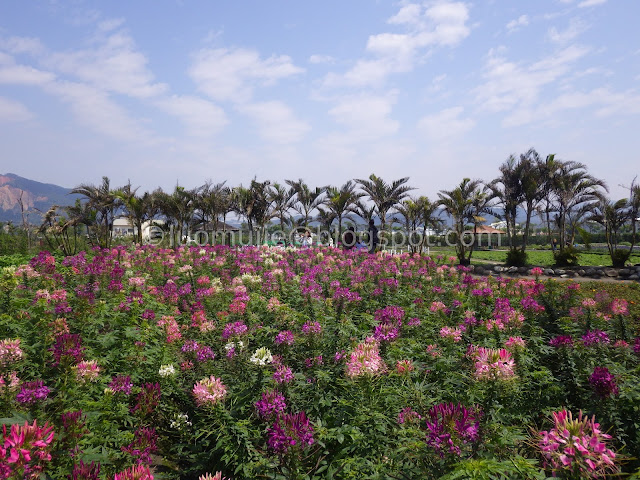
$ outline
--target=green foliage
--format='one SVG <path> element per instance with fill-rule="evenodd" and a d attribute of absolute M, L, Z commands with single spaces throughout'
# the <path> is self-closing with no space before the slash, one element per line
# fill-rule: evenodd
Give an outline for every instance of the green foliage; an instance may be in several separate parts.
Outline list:
<path fill-rule="evenodd" d="M 555 265 L 558 266 L 575 266 L 579 264 L 579 260 L 580 254 L 576 248 L 572 246 L 568 245 L 562 250 L 557 251 L 554 253 Z"/>
<path fill-rule="evenodd" d="M 527 252 L 520 250 L 509 250 L 506 255 L 506 265 L 509 266 L 518 266 L 518 267 L 527 265 Z"/>

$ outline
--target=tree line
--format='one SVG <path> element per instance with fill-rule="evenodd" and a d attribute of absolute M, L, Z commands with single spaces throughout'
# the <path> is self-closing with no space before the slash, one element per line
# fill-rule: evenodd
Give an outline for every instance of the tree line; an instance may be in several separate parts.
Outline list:
<path fill-rule="evenodd" d="M 80 184 L 71 191 L 84 197 L 71 207 L 53 206 L 44 216 L 39 230 L 52 247 L 69 254 L 76 253 L 79 226 L 85 226 L 91 245 L 109 247 L 113 241 L 111 231 L 116 215 L 126 216 L 135 230 L 135 242 L 142 243 L 143 223 L 163 218 L 165 226 L 180 235 L 188 229 L 195 230 L 220 223 L 224 231 L 228 215 L 235 214 L 244 220 L 250 232 L 256 231 L 264 234 L 267 227 L 276 223 L 282 231 L 308 226 L 314 221 L 341 238 L 344 221 L 356 215 L 365 221 L 378 218 L 381 236 L 390 235 L 392 223 L 399 222 L 410 232 L 423 231 L 423 240 L 428 229 L 443 228 L 443 213 L 452 220 L 451 229 L 456 239 L 456 253 L 461 265 L 470 263 L 475 243 L 469 239 L 489 214 L 505 222 L 509 249 L 507 263 L 514 265 L 526 265 L 526 250 L 533 217 L 537 215 L 545 225 L 547 237 L 559 262 L 571 263 L 577 256 L 573 245 L 585 222 L 592 221 L 603 226 L 613 265 L 624 265 L 635 247 L 640 204 L 640 186 L 633 181 L 629 187 L 629 197 L 615 201 L 609 200 L 607 183 L 589 174 L 586 166 L 579 162 L 558 160 L 554 154 L 542 158 L 533 148 L 518 156 L 512 155 L 500 165 L 498 176 L 490 181 L 465 178 L 451 190 L 439 190 L 436 199 L 410 195 L 409 176 L 388 182 L 372 173 L 368 178 L 350 180 L 342 185 L 311 186 L 302 179 L 277 182 L 252 180 L 249 185 L 230 187 L 225 182 L 209 182 L 192 190 L 177 185 L 171 193 L 159 189 L 139 194 L 130 182 L 125 186 L 113 188 L 108 177 L 103 177 L 101 185 Z M 620 248 L 620 235 L 624 230 L 632 233 L 632 248 Z M 519 226 L 516 221 L 519 212 L 524 212 L 524 226 Z"/>

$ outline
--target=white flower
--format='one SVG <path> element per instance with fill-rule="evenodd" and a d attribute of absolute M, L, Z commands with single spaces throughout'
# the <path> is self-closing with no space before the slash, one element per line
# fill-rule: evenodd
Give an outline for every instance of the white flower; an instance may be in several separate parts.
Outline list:
<path fill-rule="evenodd" d="M 175 419 L 170 422 L 170 427 L 173 428 L 177 429 L 181 429 L 187 426 L 192 426 L 192 422 L 190 422 L 187 414 L 182 413 L 176 415 Z"/>
<path fill-rule="evenodd" d="M 255 351 L 253 355 L 250 357 L 250 361 L 255 364 L 262 366 L 272 363 L 273 357 L 269 349 L 265 347 L 261 347 Z"/>
<path fill-rule="evenodd" d="M 162 365 L 159 370 L 158 374 L 162 377 L 167 377 L 171 376 L 175 374 L 175 367 L 171 364 L 167 365 Z"/>
<path fill-rule="evenodd" d="M 235 346 L 236 346 L 234 342 L 230 342 L 225 345 L 225 350 L 228 351 L 229 351 L 235 348 Z"/>

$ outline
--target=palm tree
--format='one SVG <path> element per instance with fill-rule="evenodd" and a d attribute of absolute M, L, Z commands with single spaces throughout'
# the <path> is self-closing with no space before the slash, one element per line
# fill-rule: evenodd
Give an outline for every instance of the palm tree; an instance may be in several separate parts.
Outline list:
<path fill-rule="evenodd" d="M 515 157 L 512 155 L 499 167 L 500 175 L 487 185 L 491 189 L 493 198 L 497 200 L 497 205 L 501 206 L 501 211 L 494 212 L 495 216 L 506 223 L 507 236 L 509 243 L 510 252 L 517 252 L 516 235 L 516 220 L 518 208 L 523 200 L 522 184 L 520 178 L 520 174 L 517 162 Z"/>
<path fill-rule="evenodd" d="M 109 248 L 111 244 L 111 231 L 117 205 L 117 198 L 110 187 L 110 181 L 108 177 L 102 176 L 102 182 L 98 187 L 91 184 L 82 184 L 71 190 L 71 194 L 78 194 L 84 196 L 89 207 L 96 211 L 96 222 L 94 226 L 94 235 L 99 245 L 104 248 Z"/>
<path fill-rule="evenodd" d="M 260 227 L 260 237 L 263 237 L 264 232 L 266 225 L 272 217 L 271 202 L 268 196 L 268 192 L 267 188 L 270 184 L 270 181 L 259 182 L 255 179 L 251 181 L 250 187 L 246 188 L 241 185 L 233 189 L 233 206 L 235 211 L 246 219 L 248 224 L 250 238 L 253 238 L 254 223 Z"/>
<path fill-rule="evenodd" d="M 323 232 L 327 232 L 330 239 L 331 237 L 331 226 L 336 217 L 334 213 L 327 209 L 321 207 L 317 207 L 318 213 L 316 218 L 319 223 L 321 228 Z"/>
<path fill-rule="evenodd" d="M 361 218 L 368 224 L 370 220 L 372 220 L 375 215 L 376 211 L 376 205 L 368 205 L 360 199 L 354 204 L 355 213 Z"/>
<path fill-rule="evenodd" d="M 405 227 L 409 236 L 409 243 L 410 251 L 422 253 L 425 246 L 428 240 L 427 231 L 428 228 L 439 229 L 441 221 L 437 216 L 438 205 L 430 201 L 428 197 L 424 196 L 416 198 L 409 198 L 404 200 L 397 208 L 398 212 L 404 217 Z M 422 233 L 419 244 L 414 244 L 412 239 L 413 235 L 417 234 L 420 226 L 422 226 Z"/>
<path fill-rule="evenodd" d="M 273 213 L 280 221 L 280 230 L 284 231 L 286 220 L 286 216 L 288 212 L 292 207 L 295 201 L 294 197 L 296 193 L 293 187 L 288 189 L 279 183 L 274 183 L 268 191 L 268 196 L 273 208 Z"/>
<path fill-rule="evenodd" d="M 284 181 L 295 191 L 296 197 L 292 207 L 304 217 L 304 227 L 308 227 L 309 221 L 311 217 L 311 212 L 324 203 L 322 197 L 326 190 L 326 187 L 317 187 L 312 190 L 309 187 L 302 179 L 296 180 L 298 181 L 286 180 Z"/>
<path fill-rule="evenodd" d="M 363 194 L 355 191 L 355 185 L 353 181 L 349 180 L 339 188 L 332 186 L 327 187 L 326 194 L 326 198 L 324 203 L 328 210 L 333 214 L 334 218 L 338 220 L 338 239 L 340 239 L 342 235 L 342 220 L 347 213 L 356 213 L 355 203 L 363 196 Z"/>
<path fill-rule="evenodd" d="M 408 196 L 408 192 L 415 189 L 404 184 L 408 183 L 409 177 L 405 177 L 394 181 L 388 185 L 382 178 L 378 177 L 374 174 L 370 174 L 369 179 L 355 179 L 361 188 L 368 196 L 371 201 L 375 204 L 381 220 L 381 231 L 384 232 L 386 224 L 386 216 L 389 210 L 397 206 L 402 200 Z"/>
<path fill-rule="evenodd" d="M 171 195 L 157 188 L 152 194 L 153 198 L 152 202 L 154 207 L 165 216 L 167 227 L 171 229 L 175 227 L 174 234 L 178 236 L 177 243 L 173 237 L 171 241 L 176 248 L 181 242 L 186 233 L 185 230 L 191 223 L 194 216 L 196 192 L 195 190 L 187 190 L 181 186 L 177 185 Z"/>
<path fill-rule="evenodd" d="M 626 224 L 632 217 L 633 212 L 630 204 L 627 199 L 621 199 L 614 203 L 607 198 L 603 196 L 593 206 L 590 219 L 598 223 L 604 227 L 607 245 L 612 262 L 614 267 L 623 267 L 631 254 L 630 250 L 622 249 L 619 248 L 620 234 Z"/>
<path fill-rule="evenodd" d="M 560 252 L 564 250 L 566 243 L 573 244 L 575 240 L 575 235 L 577 228 L 591 210 L 593 206 L 602 196 L 602 189 L 608 192 L 606 183 L 588 174 L 584 164 L 572 161 L 561 162 L 554 178 L 553 185 L 553 192 L 556 198 L 556 222 L 559 228 L 560 238 Z"/>
<path fill-rule="evenodd" d="M 130 222 L 136 228 L 136 242 L 142 244 L 142 235 L 143 223 L 153 218 L 155 212 L 153 206 L 151 193 L 146 192 L 141 196 L 136 195 L 137 189 L 133 189 L 129 180 L 127 185 L 115 191 L 114 194 L 120 201 L 125 209 L 126 215 Z"/>
<path fill-rule="evenodd" d="M 230 202 L 230 191 L 229 187 L 225 186 L 225 181 L 215 184 L 208 180 L 198 191 L 196 197 L 196 207 L 201 217 L 199 222 L 206 228 L 206 224 L 211 224 L 213 229 L 217 231 L 220 217 L 223 217 L 223 243 L 226 242 L 226 215 L 231 211 Z M 216 232 L 213 232 L 212 243 L 215 243 Z"/>
<path fill-rule="evenodd" d="M 471 180 L 465 177 L 462 182 L 452 190 L 441 190 L 438 194 L 439 199 L 437 203 L 453 220 L 453 230 L 456 236 L 456 254 L 461 265 L 469 265 L 473 248 L 473 244 L 467 245 L 464 238 L 468 221 L 474 224 L 474 232 L 483 201 L 483 194 L 480 188 L 481 180 Z M 472 250 L 467 258 L 467 252 L 470 246 Z"/>

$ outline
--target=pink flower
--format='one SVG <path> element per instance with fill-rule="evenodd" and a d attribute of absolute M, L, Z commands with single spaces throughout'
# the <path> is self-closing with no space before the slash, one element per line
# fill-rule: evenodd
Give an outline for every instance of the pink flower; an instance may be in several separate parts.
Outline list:
<path fill-rule="evenodd" d="M 44 471 L 46 463 L 52 460 L 50 452 L 54 436 L 53 427 L 46 423 L 40 428 L 35 419 L 32 425 L 27 422 L 22 425 L 15 424 L 11 425 L 9 431 L 6 424 L 2 426 L 2 443 L 0 443 L 0 474 L 4 474 L 3 478 L 16 478 L 37 480 Z"/>
<path fill-rule="evenodd" d="M 616 454 L 605 444 L 612 437 L 600 431 L 599 424 L 595 422 L 595 418 L 584 417 L 581 410 L 576 419 L 572 418 L 572 413 L 564 410 L 553 413 L 554 427 L 548 431 L 539 431 L 538 436 L 538 448 L 544 459 L 545 466 L 551 468 L 554 476 L 561 472 L 565 472 L 570 475 L 575 475 L 581 478 L 603 478 L 619 470 L 615 462 Z"/>
<path fill-rule="evenodd" d="M 511 351 L 519 349 L 523 349 L 525 346 L 525 340 L 521 338 L 523 337 L 515 336 L 517 337 L 509 337 L 509 338 L 505 343 L 505 348 L 506 348 Z"/>
<path fill-rule="evenodd" d="M 396 364 L 396 372 L 401 375 L 408 374 L 415 369 L 412 361 L 408 359 L 403 359 L 405 360 L 398 360 Z"/>
<path fill-rule="evenodd" d="M 217 471 L 215 475 L 208 473 L 200 476 L 198 480 L 230 480 L 229 478 L 225 477 L 222 476 L 222 472 Z"/>
<path fill-rule="evenodd" d="M 224 399 L 227 392 L 226 387 L 221 380 L 213 376 L 209 376 L 211 377 L 203 379 L 195 384 L 193 388 L 193 393 L 197 406 L 211 406 L 216 404 Z"/>
<path fill-rule="evenodd" d="M 154 480 L 154 476 L 148 466 L 144 465 L 135 465 L 115 475 L 113 480 Z"/>
<path fill-rule="evenodd" d="M 347 376 L 353 378 L 365 375 L 376 375 L 386 371 L 386 366 L 379 353 L 379 344 L 377 340 L 372 337 L 368 337 L 365 341 L 357 345 L 351 354 L 346 366 L 346 372 Z"/>
<path fill-rule="evenodd" d="M 76 380 L 80 383 L 84 383 L 88 381 L 92 382 L 97 380 L 99 376 L 100 370 L 96 360 L 91 360 L 87 361 L 81 361 L 75 366 L 73 368 L 75 372 Z"/>
<path fill-rule="evenodd" d="M 626 315 L 629 313 L 628 308 L 628 303 L 626 300 L 617 298 L 612 301 L 612 302 L 610 307 L 613 314 Z"/>
<path fill-rule="evenodd" d="M 474 375 L 477 380 L 508 380 L 515 377 L 515 363 L 510 353 L 505 349 L 495 349 L 479 347 L 475 353 L 476 362 L 475 363 L 475 371 Z"/>
<path fill-rule="evenodd" d="M 446 326 L 441 328 L 439 333 L 442 338 L 450 338 L 456 343 L 460 342 L 462 334 L 466 329 L 464 326 L 460 327 L 453 328 Z"/>
<path fill-rule="evenodd" d="M 4 339 L 0 341 L 0 369 L 5 369 L 10 366 L 18 362 L 22 358 L 24 354 L 20 347 L 21 339 Z"/>

